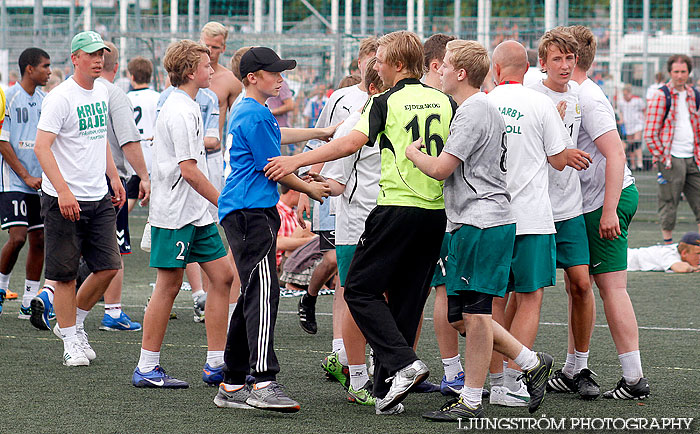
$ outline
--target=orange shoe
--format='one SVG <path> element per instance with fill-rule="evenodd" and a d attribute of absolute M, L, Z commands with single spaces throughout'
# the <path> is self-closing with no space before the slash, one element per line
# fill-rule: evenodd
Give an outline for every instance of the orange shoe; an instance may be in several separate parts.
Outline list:
<path fill-rule="evenodd" d="M 11 300 L 17 299 L 18 298 L 18 294 L 8 289 L 6 291 L 6 299 Z"/>

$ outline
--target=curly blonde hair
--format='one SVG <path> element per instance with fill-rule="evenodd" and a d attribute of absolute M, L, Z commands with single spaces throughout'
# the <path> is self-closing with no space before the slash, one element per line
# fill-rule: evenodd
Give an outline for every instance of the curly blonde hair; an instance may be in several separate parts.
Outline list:
<path fill-rule="evenodd" d="M 189 82 L 188 74 L 194 74 L 201 61 L 201 53 L 209 55 L 210 51 L 207 47 L 194 41 L 185 39 L 171 44 L 168 48 L 164 57 L 163 64 L 168 74 L 171 84 L 176 87 Z"/>

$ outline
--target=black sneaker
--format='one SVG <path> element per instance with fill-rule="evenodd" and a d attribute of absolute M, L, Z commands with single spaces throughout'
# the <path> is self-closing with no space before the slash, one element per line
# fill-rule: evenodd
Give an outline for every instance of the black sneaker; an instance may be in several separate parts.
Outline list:
<path fill-rule="evenodd" d="M 449 421 L 456 421 L 462 419 L 477 418 L 481 418 L 485 417 L 483 407 L 480 403 L 476 408 L 469 407 L 460 397 L 449 401 L 439 410 L 425 413 L 422 416 L 427 419 L 434 421 L 448 422 Z"/>
<path fill-rule="evenodd" d="M 569 378 L 563 373 L 561 369 L 557 369 L 553 374 L 547 381 L 546 390 L 547 392 L 551 392 L 572 393 L 576 390 L 576 384 L 574 380 Z"/>
<path fill-rule="evenodd" d="M 299 300 L 298 306 L 298 310 L 299 322 L 302 329 L 306 332 L 310 334 L 317 334 L 317 324 L 315 316 L 315 298 L 314 302 L 310 302 L 310 298 L 305 295 Z"/>
<path fill-rule="evenodd" d="M 638 400 L 647 398 L 650 394 L 650 390 L 647 378 L 642 377 L 635 385 L 628 385 L 622 377 L 614 389 L 603 393 L 603 397 L 609 399 L 631 399 Z"/>
<path fill-rule="evenodd" d="M 530 398 L 528 409 L 530 413 L 534 413 L 540 406 L 544 398 L 546 391 L 546 387 L 547 381 L 551 374 L 554 361 L 551 355 L 545 353 L 537 352 L 538 364 L 529 370 L 524 370 L 522 375 L 518 379 L 523 378 L 529 394 Z"/>
<path fill-rule="evenodd" d="M 573 380 L 581 398 L 585 400 L 595 400 L 600 394 L 600 387 L 592 377 L 597 375 L 589 369 L 585 368 L 575 375 Z"/>

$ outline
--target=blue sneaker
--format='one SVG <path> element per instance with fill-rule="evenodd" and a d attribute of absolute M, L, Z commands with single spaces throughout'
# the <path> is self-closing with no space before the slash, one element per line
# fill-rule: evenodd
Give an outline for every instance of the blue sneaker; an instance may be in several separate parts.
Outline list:
<path fill-rule="evenodd" d="M 4 289 L 0 289 L 0 316 L 2 313 L 4 301 L 6 297 L 6 292 Z"/>
<path fill-rule="evenodd" d="M 204 366 L 202 374 L 202 380 L 208 385 L 213 386 L 217 386 L 222 383 L 224 378 L 223 369 L 225 365 L 215 368 L 211 367 L 207 362 Z"/>
<path fill-rule="evenodd" d="M 465 376 L 464 371 L 461 371 L 456 378 L 450 381 L 447 381 L 444 375 L 441 382 L 440 389 L 441 393 L 446 396 L 459 396 L 462 389 L 463 389 Z"/>
<path fill-rule="evenodd" d="M 100 330 L 113 331 L 138 331 L 142 328 L 140 323 L 132 321 L 123 311 L 118 319 L 112 318 L 109 314 L 105 313 L 99 327 Z"/>
<path fill-rule="evenodd" d="M 25 307 L 21 305 L 20 305 L 18 317 L 18 319 L 29 319 L 31 316 L 31 307 Z"/>
<path fill-rule="evenodd" d="M 33 326 L 41 330 L 51 330 L 49 319 L 50 312 L 53 312 L 53 305 L 49 300 L 48 294 L 44 290 L 32 299 L 30 304 L 31 312 L 30 321 Z"/>
<path fill-rule="evenodd" d="M 143 374 L 138 368 L 135 368 L 132 378 L 132 382 L 133 386 L 143 388 L 172 388 L 176 389 L 183 388 L 188 388 L 189 386 L 187 382 L 173 378 L 166 374 L 164 370 L 158 365 L 153 370 Z"/>

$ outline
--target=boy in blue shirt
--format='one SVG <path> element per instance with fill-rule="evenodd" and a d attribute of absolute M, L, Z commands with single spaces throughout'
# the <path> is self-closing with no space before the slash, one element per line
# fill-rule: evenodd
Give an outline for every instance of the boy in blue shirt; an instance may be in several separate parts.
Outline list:
<path fill-rule="evenodd" d="M 280 72 L 295 68 L 296 60 L 281 60 L 273 50 L 265 47 L 254 47 L 243 55 L 240 62 L 240 71 L 247 96 L 232 110 L 227 139 L 230 143 L 230 172 L 219 200 L 219 217 L 234 256 L 241 282 L 241 295 L 231 318 L 224 358 L 226 365 L 224 379 L 214 400 L 218 407 L 248 408 L 252 407 L 283 412 L 297 412 L 301 406 L 285 394 L 276 381 L 279 366 L 273 347 L 274 330 L 279 300 L 279 285 L 275 269 L 276 236 L 280 225 L 280 218 L 275 206 L 279 199 L 277 183 L 266 178 L 263 170 L 269 158 L 279 156 L 281 143 L 294 143 L 312 139 L 328 139 L 334 134 L 335 127 L 312 129 L 281 129 L 265 103 L 267 99 L 278 95 L 283 80 Z M 320 201 L 329 195 L 330 189 L 326 183 L 301 181 L 294 173 L 280 179 L 281 183 Z M 245 385 L 248 372 L 256 379 L 251 390 Z"/>

